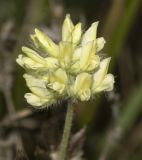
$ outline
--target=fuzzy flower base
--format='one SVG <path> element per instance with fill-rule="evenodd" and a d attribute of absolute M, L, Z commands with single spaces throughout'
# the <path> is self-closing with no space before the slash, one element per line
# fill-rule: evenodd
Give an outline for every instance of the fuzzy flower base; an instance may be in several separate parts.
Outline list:
<path fill-rule="evenodd" d="M 26 54 L 24 55 L 20 54 L 17 59 L 16 62 L 26 70 L 26 74 L 24 76 L 27 85 L 32 93 L 26 93 L 25 97 L 28 103 L 38 108 L 42 107 L 46 107 L 59 101 L 63 99 L 71 98 L 82 101 L 87 101 L 94 97 L 98 93 L 104 91 L 110 91 L 113 89 L 114 81 L 114 76 L 111 74 L 107 74 L 110 61 L 111 58 L 107 58 L 103 59 L 99 56 L 98 52 L 103 49 L 105 42 L 104 37 L 96 38 L 98 22 L 93 23 L 87 31 L 82 35 L 81 23 L 74 25 L 71 20 L 69 15 L 67 14 L 63 24 L 62 31 L 62 41 L 60 41 L 58 45 L 53 42 L 48 36 L 41 31 L 35 28 L 35 34 L 30 36 L 35 46 L 35 50 L 26 47 L 22 47 L 22 51 Z"/>

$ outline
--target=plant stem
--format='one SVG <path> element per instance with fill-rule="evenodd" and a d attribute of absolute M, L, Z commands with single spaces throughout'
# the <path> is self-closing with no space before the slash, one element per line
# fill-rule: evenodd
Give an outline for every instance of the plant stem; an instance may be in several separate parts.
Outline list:
<path fill-rule="evenodd" d="M 69 137 L 70 135 L 72 123 L 73 117 L 73 106 L 70 102 L 67 107 L 67 111 L 66 116 L 64 128 L 63 135 L 60 148 L 60 153 L 59 155 L 60 159 L 58 160 L 65 160 L 66 156 L 67 149 Z"/>

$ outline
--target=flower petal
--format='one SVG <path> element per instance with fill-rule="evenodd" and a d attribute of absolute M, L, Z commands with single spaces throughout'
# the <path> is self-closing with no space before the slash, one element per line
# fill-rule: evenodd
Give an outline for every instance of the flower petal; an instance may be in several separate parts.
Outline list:
<path fill-rule="evenodd" d="M 93 48 L 93 42 L 90 42 L 86 44 L 82 47 L 82 51 L 80 59 L 80 70 L 83 71 L 89 71 L 93 70 L 97 67 L 98 67 L 100 60 L 99 56 L 95 55 L 95 50 Z"/>
<path fill-rule="evenodd" d="M 86 70 L 87 71 L 92 71 L 98 67 L 100 63 L 100 57 L 98 55 L 94 55 L 92 59 L 91 59 L 89 64 Z"/>
<path fill-rule="evenodd" d="M 40 97 L 45 97 L 50 95 L 50 93 L 46 86 L 46 82 L 44 80 L 36 78 L 30 75 L 26 74 L 24 74 L 23 77 L 25 78 L 26 82 L 27 85 L 32 92 L 36 95 Z"/>
<path fill-rule="evenodd" d="M 38 96 L 37 96 L 34 94 L 30 93 L 26 93 L 24 97 L 25 97 L 28 103 L 33 106 L 41 106 L 45 104 L 47 100 L 46 99 L 42 99 Z"/>
<path fill-rule="evenodd" d="M 52 57 L 49 57 L 45 58 L 46 63 L 48 67 L 46 68 L 51 69 L 57 69 L 59 65 L 58 59 Z"/>
<path fill-rule="evenodd" d="M 72 41 L 74 45 L 75 43 L 75 46 L 78 44 L 81 38 L 82 31 L 81 28 L 81 23 L 79 23 L 76 25 L 75 26 L 72 32 Z"/>
<path fill-rule="evenodd" d="M 54 103 L 55 100 L 51 98 L 45 97 L 45 98 L 37 96 L 37 95 L 30 93 L 26 93 L 24 97 L 25 97 L 28 103 L 33 106 L 40 107 L 41 109 L 41 106 L 45 106 L 46 104 L 46 107 Z"/>
<path fill-rule="evenodd" d="M 57 57 L 59 53 L 59 50 L 57 45 L 45 34 L 39 30 L 37 29 L 35 29 L 35 35 L 38 40 L 41 44 L 42 45 L 41 48 L 44 48 L 50 56 Z"/>
<path fill-rule="evenodd" d="M 77 73 L 79 73 L 80 69 L 80 56 L 81 58 L 82 47 L 79 47 L 75 49 L 72 56 L 72 61 L 70 67 L 70 72 L 74 74 Z"/>
<path fill-rule="evenodd" d="M 96 22 L 94 23 L 93 23 L 89 29 L 84 33 L 82 40 L 82 45 L 83 45 L 88 42 L 92 41 L 96 41 L 97 28 L 99 23 L 100 22 Z"/>
<path fill-rule="evenodd" d="M 22 51 L 29 57 L 33 60 L 39 63 L 44 64 L 45 64 L 45 62 L 44 58 L 40 56 L 37 52 L 27 47 L 22 47 Z"/>
<path fill-rule="evenodd" d="M 71 15 L 67 14 L 63 24 L 62 31 L 62 41 L 71 41 L 72 39 L 72 32 L 74 28 L 74 26 L 70 18 L 70 16 Z"/>
<path fill-rule="evenodd" d="M 16 61 L 19 65 L 25 69 L 39 70 L 43 70 L 41 69 L 45 70 L 46 66 L 40 63 L 38 63 L 34 61 L 30 58 L 22 55 L 19 55 L 17 59 L 16 60 Z"/>
<path fill-rule="evenodd" d="M 80 59 L 82 50 L 82 47 L 79 47 L 75 49 L 73 55 L 72 60 L 73 62 Z"/>
<path fill-rule="evenodd" d="M 114 82 L 114 76 L 111 74 L 107 74 L 104 79 L 100 86 L 99 86 L 95 89 L 95 93 L 103 91 L 109 91 L 113 90 Z"/>
<path fill-rule="evenodd" d="M 31 34 L 30 37 L 36 47 L 36 48 L 40 48 L 40 43 L 37 38 L 35 34 Z"/>
<path fill-rule="evenodd" d="M 19 56 L 18 54 L 18 59 L 17 57 L 16 61 L 20 66 L 24 68 L 24 63 L 23 58 L 24 56 L 20 54 Z"/>
<path fill-rule="evenodd" d="M 66 72 L 62 69 L 61 68 L 52 73 L 49 73 L 49 80 L 48 87 L 60 93 L 61 95 L 63 93 L 67 84 L 68 80 L 68 78 Z"/>
<path fill-rule="evenodd" d="M 107 74 L 102 84 L 103 88 L 105 91 L 109 91 L 113 90 L 114 82 L 115 82 L 114 77 L 112 74 Z"/>
<path fill-rule="evenodd" d="M 97 87 L 99 87 L 102 83 L 103 82 L 108 70 L 108 68 L 110 61 L 111 58 L 107 58 L 101 61 L 103 62 L 100 63 L 100 67 L 93 76 L 93 90 L 95 91 Z"/>
<path fill-rule="evenodd" d="M 84 45 L 83 44 L 82 51 L 80 59 L 80 66 L 81 70 L 86 70 L 86 68 L 87 68 L 89 64 L 91 59 L 92 59 L 93 55 L 92 52 L 93 42 L 89 42 L 91 43 L 88 43 Z"/>
<path fill-rule="evenodd" d="M 72 55 L 73 50 L 72 45 L 70 42 L 62 42 L 64 41 L 60 42 L 59 47 L 60 51 L 59 55 L 59 59 L 60 63 L 63 68 L 66 68 L 70 67 L 70 66 Z"/>
<path fill-rule="evenodd" d="M 92 76 L 90 74 L 86 73 L 80 73 L 76 78 L 75 82 L 72 89 L 73 90 L 73 94 L 77 96 L 81 101 L 85 101 L 89 100 L 91 95 L 91 91 L 90 88 L 91 90 L 92 80 Z"/>
<path fill-rule="evenodd" d="M 47 71 L 49 69 L 54 69 L 58 68 L 58 60 L 54 58 L 50 57 L 45 58 L 44 61 L 46 63 L 42 64 L 44 63 L 39 63 L 28 57 L 21 55 L 19 55 L 17 59 L 16 60 L 16 61 L 19 65 L 25 69 L 27 69 L 39 71 Z"/>
<path fill-rule="evenodd" d="M 96 47 L 97 48 L 96 51 L 98 52 L 103 49 L 105 43 L 106 43 L 103 37 L 99 37 L 101 38 L 97 38 L 97 42 Z"/>

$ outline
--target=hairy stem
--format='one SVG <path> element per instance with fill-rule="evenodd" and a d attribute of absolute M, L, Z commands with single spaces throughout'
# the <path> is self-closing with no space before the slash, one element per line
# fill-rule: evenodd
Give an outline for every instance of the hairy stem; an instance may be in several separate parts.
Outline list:
<path fill-rule="evenodd" d="M 69 137 L 70 135 L 72 123 L 73 117 L 73 106 L 70 102 L 67 107 L 67 111 L 66 116 L 64 130 L 63 135 L 60 148 L 60 156 L 59 154 L 60 159 L 58 160 L 65 160 L 66 156 L 67 149 Z"/>

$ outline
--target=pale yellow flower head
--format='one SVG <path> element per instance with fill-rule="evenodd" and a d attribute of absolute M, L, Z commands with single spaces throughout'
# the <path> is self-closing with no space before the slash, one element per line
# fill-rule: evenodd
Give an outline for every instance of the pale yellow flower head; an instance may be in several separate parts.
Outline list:
<path fill-rule="evenodd" d="M 62 40 L 57 44 L 50 39 L 50 37 L 38 29 L 35 29 L 35 34 L 31 35 L 31 38 L 35 47 L 34 49 L 26 47 L 21 47 L 24 54 L 20 54 L 16 60 L 19 65 L 25 69 L 27 73 L 23 76 L 29 89 L 30 89 L 30 93 L 26 93 L 25 97 L 28 103 L 34 106 L 39 107 L 46 107 L 59 101 L 65 99 L 75 99 L 81 101 L 87 101 L 94 97 L 97 93 L 104 91 L 110 91 L 113 89 L 114 81 L 114 77 L 112 74 L 108 74 L 108 69 L 111 58 L 104 58 L 100 57 L 99 52 L 103 49 L 105 42 L 104 38 L 102 37 L 97 38 L 97 32 L 98 22 L 93 23 L 87 31 L 83 34 L 82 32 L 81 23 L 74 25 L 70 18 L 70 15 L 66 15 L 66 17 L 63 23 L 62 32 Z"/>

